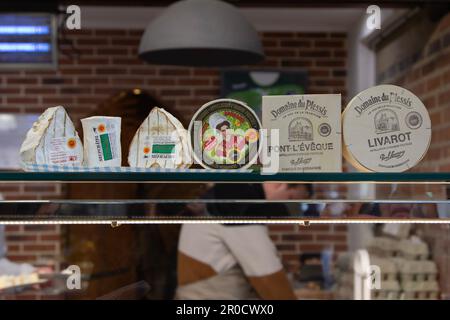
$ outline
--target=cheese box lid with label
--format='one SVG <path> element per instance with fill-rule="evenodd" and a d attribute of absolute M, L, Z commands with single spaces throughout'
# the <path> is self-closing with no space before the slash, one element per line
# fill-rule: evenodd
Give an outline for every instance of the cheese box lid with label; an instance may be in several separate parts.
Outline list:
<path fill-rule="evenodd" d="M 401 87 L 393 85 L 380 85 L 362 91 L 350 101 L 342 115 L 344 157 L 360 171 L 377 172 L 400 172 L 408 170 L 418 164 L 427 152 L 431 139 L 431 121 L 427 110 L 421 100 L 411 92 Z"/>
<path fill-rule="evenodd" d="M 209 102 L 202 106 L 195 114 L 189 126 L 190 140 L 189 138 L 190 145 L 195 161 L 205 168 L 212 169 L 245 169 L 249 167 L 257 161 L 260 144 L 259 130 L 261 129 L 261 124 L 255 112 L 243 102 L 231 99 L 218 99 Z"/>
<path fill-rule="evenodd" d="M 279 171 L 284 172 L 342 172 L 341 137 L 341 94 L 313 94 L 311 95 L 293 95 L 263 96 L 262 108 L 264 129 L 268 129 L 268 146 L 271 154 L 273 150 L 279 150 Z M 279 141 L 274 141 L 272 131 L 278 130 L 279 136 Z"/>

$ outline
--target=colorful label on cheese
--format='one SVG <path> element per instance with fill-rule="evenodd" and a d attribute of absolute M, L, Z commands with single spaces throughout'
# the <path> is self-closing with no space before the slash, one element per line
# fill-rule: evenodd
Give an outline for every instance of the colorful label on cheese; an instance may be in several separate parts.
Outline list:
<path fill-rule="evenodd" d="M 147 136 L 141 140 L 141 145 L 142 155 L 144 160 L 156 159 L 167 160 L 171 160 L 175 159 L 176 153 L 176 147 L 177 141 L 169 135 L 160 135 L 156 136 Z"/>
<path fill-rule="evenodd" d="M 370 171 L 391 172 L 408 170 L 417 164 L 425 154 L 429 146 L 431 138 L 431 121 L 425 106 L 413 93 L 401 87 L 390 85 L 380 85 L 363 91 L 350 101 L 343 114 L 343 135 L 346 151 L 351 157 L 350 162 L 356 162 L 357 167 L 363 167 Z"/>
<path fill-rule="evenodd" d="M 47 146 L 50 163 L 56 165 L 60 164 L 62 165 L 67 164 L 72 165 L 81 163 L 79 153 L 78 146 L 77 137 L 59 137 L 57 138 L 51 138 Z"/>
<path fill-rule="evenodd" d="M 263 127 L 268 130 L 268 154 L 275 152 L 279 153 L 279 172 L 341 172 L 341 139 L 340 124 L 341 96 L 337 94 L 321 94 L 319 95 L 298 95 L 264 96 L 262 105 Z M 271 134 L 272 130 L 279 130 L 279 141 L 272 141 Z"/>
<path fill-rule="evenodd" d="M 84 138 L 84 156 L 85 164 L 90 167 L 113 167 L 121 165 L 121 156 L 120 133 L 121 118 L 117 117 L 99 117 L 86 118 L 81 120 L 83 126 Z"/>
<path fill-rule="evenodd" d="M 111 141 L 115 141 L 116 137 L 115 128 L 114 124 L 105 122 L 106 123 L 101 123 L 96 127 L 92 128 L 94 135 L 95 144 L 97 149 L 97 153 L 99 161 L 108 161 L 117 158 L 117 151 L 113 142 Z"/>
<path fill-rule="evenodd" d="M 255 162 L 258 156 L 259 136 L 260 123 L 255 113 L 247 106 L 243 103 L 232 99 L 218 99 L 203 106 L 194 117 L 190 125 L 191 141 L 196 161 L 206 168 L 221 169 L 234 169 L 245 168 Z"/>

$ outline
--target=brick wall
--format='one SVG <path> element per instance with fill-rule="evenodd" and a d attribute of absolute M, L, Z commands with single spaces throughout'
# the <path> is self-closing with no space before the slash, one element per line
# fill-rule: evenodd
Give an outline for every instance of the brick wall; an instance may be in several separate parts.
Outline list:
<path fill-rule="evenodd" d="M 208 68 L 203 69 L 146 65 L 137 58 L 137 50 L 142 31 L 130 30 L 84 30 L 67 33 L 60 52 L 58 70 L 3 70 L 0 74 L 0 112 L 41 113 L 45 108 L 60 104 L 65 106 L 74 121 L 94 111 L 99 103 L 120 90 L 139 87 L 153 94 L 162 101 L 163 105 L 176 108 L 183 116 L 185 121 L 189 121 L 196 109 L 206 102 L 218 97 L 220 93 L 220 70 Z M 265 32 L 261 35 L 267 57 L 266 61 L 256 68 L 293 70 L 300 69 L 308 71 L 309 81 L 308 93 L 341 93 L 346 96 L 346 35 L 342 33 L 319 33 Z M 273 238 L 287 266 L 291 269 L 297 265 L 299 252 L 320 251 L 325 244 L 334 243 L 335 250 L 344 250 L 346 245 L 346 226 L 324 226 L 304 228 L 293 226 L 275 226 L 271 229 Z M 60 254 L 59 227 L 53 227 L 43 230 L 29 226 L 7 228 L 8 244 L 12 258 L 19 261 L 37 262 L 53 257 L 56 261 Z M 42 199 L 61 196 L 61 189 L 52 185 L 40 185 L 31 189 L 27 186 L 3 185 L 0 189 L 7 199 Z M 68 44 L 72 42 L 75 50 Z"/>
<path fill-rule="evenodd" d="M 390 78 L 389 82 L 405 87 L 420 97 L 429 111 L 432 123 L 432 140 L 428 153 L 416 169 L 420 171 L 450 172 L 450 41 L 450 13 L 440 21 L 440 22 L 424 48 L 420 53 L 417 62 L 410 67 L 403 75 Z M 448 298 L 450 294 L 450 244 L 449 240 L 450 230 L 447 225 L 421 225 L 424 237 L 430 245 L 433 252 L 433 257 L 438 265 L 440 273 L 440 283 L 442 292 Z M 449 196 L 444 187 L 439 185 L 431 186 L 422 185 L 419 189 L 416 185 L 412 194 L 419 194 L 425 191 L 433 191 L 435 196 L 443 196 L 445 200 Z M 393 68 L 393 70 L 400 70 L 400 68 Z"/>
<path fill-rule="evenodd" d="M 338 224 L 322 224 L 320 225 L 313 225 L 306 227 L 298 225 L 273 225 L 270 227 L 271 231 L 271 237 L 275 244 L 283 260 L 283 264 L 288 271 L 293 272 L 298 271 L 299 265 L 299 254 L 304 253 L 319 253 L 324 249 L 332 249 L 334 253 L 334 257 L 337 257 L 337 254 L 347 250 L 347 226 Z"/>
<path fill-rule="evenodd" d="M 84 30 L 69 33 L 66 38 L 74 43 L 76 50 L 66 44 L 61 46 L 58 70 L 10 70 L 2 71 L 0 77 L 0 112 L 42 112 L 43 108 L 59 104 L 64 105 L 75 120 L 95 110 L 98 104 L 111 95 L 123 89 L 139 87 L 157 96 L 165 105 L 175 107 L 189 121 L 196 109 L 206 102 L 219 96 L 220 84 L 219 69 L 154 66 L 145 64 L 137 58 L 137 49 L 142 32 L 133 30 Z M 296 33 L 266 32 L 261 35 L 268 59 L 257 68 L 284 69 L 290 70 L 303 69 L 308 71 L 310 80 L 308 93 L 341 93 L 345 95 L 346 77 L 346 63 L 345 34 L 337 33 Z"/>
<path fill-rule="evenodd" d="M 61 242 L 60 225 L 10 225 L 6 227 L 6 234 L 8 258 L 14 261 L 31 263 L 37 266 L 49 266 L 58 269 L 58 259 L 61 251 Z"/>
<path fill-rule="evenodd" d="M 429 150 L 425 157 L 418 166 L 417 169 L 421 171 L 450 171 L 450 121 L 448 121 L 450 113 L 450 15 L 446 15 L 442 20 L 430 38 L 427 44 L 419 54 L 418 61 L 410 67 L 408 71 L 401 76 L 395 77 L 395 70 L 401 70 L 401 67 L 395 68 L 391 66 L 393 76 L 383 81 L 400 85 L 408 89 L 418 96 L 424 103 L 428 110 L 431 118 L 432 126 L 432 138 Z M 398 66 L 402 64 L 402 61 L 397 61 Z"/>

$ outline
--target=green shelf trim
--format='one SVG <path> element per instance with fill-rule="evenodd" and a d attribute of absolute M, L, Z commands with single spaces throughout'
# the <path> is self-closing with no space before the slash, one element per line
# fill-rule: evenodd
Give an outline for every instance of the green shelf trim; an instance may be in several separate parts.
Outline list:
<path fill-rule="evenodd" d="M 431 182 L 450 183 L 450 172 L 417 172 L 395 173 L 362 173 L 358 172 L 340 173 L 280 173 L 273 175 L 262 175 L 257 172 L 207 172 L 203 173 L 199 172 L 159 172 L 137 173 L 120 173 L 100 172 L 96 173 L 84 172 L 0 172 L 0 183 L 5 182 L 47 181 L 52 182 L 165 182 L 246 182 L 250 183 L 269 182 L 337 182 L 341 183 L 352 182 L 411 182 L 424 183 Z"/>

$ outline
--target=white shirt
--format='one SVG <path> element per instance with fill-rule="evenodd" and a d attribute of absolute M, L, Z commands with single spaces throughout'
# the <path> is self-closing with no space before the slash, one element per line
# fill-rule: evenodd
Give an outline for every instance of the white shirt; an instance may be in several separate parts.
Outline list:
<path fill-rule="evenodd" d="M 199 261 L 209 265 L 219 274 L 230 269 L 238 263 L 246 275 L 256 277 L 272 274 L 281 270 L 282 266 L 275 247 L 269 236 L 267 227 L 263 225 L 248 225 L 228 226 L 217 224 L 183 224 L 181 231 L 178 249 L 183 253 Z"/>

